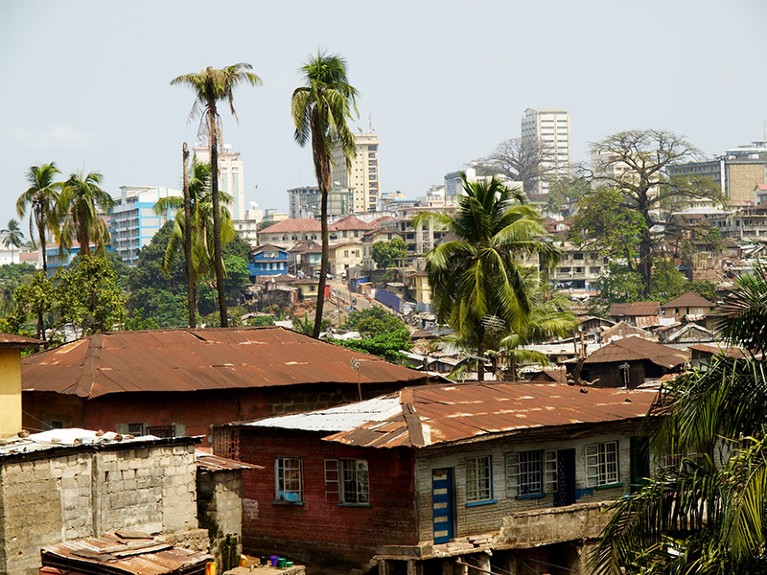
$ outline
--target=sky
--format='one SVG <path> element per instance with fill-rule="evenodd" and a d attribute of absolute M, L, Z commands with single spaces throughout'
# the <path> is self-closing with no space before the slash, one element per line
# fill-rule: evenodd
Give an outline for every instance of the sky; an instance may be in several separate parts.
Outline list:
<path fill-rule="evenodd" d="M 28 186 L 25 175 L 31 166 L 54 161 L 65 176 L 78 171 L 103 173 L 103 187 L 115 197 L 123 185 L 181 186 L 181 142 L 195 143 L 198 123 L 187 121 L 195 97 L 188 87 L 169 85 L 172 77 L 246 61 L 263 80 L 262 87 L 240 86 L 234 95 L 239 124 L 225 112 L 224 140 L 240 153 L 245 165 L 246 202 L 287 211 L 287 188 L 315 184 L 311 151 L 294 143 L 290 106 L 292 90 L 303 83 L 298 67 L 320 49 L 347 59 L 349 81 L 359 90 L 359 118 L 353 126 L 379 133 L 381 190 L 418 198 L 449 173 L 492 151 L 503 140 L 520 136 L 520 121 L 526 108 L 558 107 L 571 113 L 573 160 L 587 160 L 589 144 L 619 131 L 651 128 L 676 132 L 710 156 L 767 137 L 767 82 L 764 26 L 767 19 L 765 0 L 534 0 L 395 0 L 377 1 L 306 0 L 201 2 L 196 0 L 0 0 L 0 168 L 0 228 L 15 214 L 15 200 Z"/>

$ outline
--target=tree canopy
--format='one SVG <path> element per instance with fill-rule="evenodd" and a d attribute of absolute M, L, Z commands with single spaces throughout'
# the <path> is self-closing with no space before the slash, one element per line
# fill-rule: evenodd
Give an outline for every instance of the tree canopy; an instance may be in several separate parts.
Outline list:
<path fill-rule="evenodd" d="M 395 238 L 387 242 L 377 242 L 372 245 L 371 250 L 371 257 L 376 264 L 378 269 L 386 269 L 395 266 L 406 258 L 408 254 L 407 244 L 401 238 Z"/>

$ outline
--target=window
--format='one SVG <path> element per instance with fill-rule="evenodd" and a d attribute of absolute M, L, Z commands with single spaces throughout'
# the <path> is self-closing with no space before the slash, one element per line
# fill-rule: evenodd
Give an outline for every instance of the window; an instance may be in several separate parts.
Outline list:
<path fill-rule="evenodd" d="M 275 499 L 278 501 L 296 503 L 303 501 L 302 492 L 302 459 L 293 457 L 277 457 L 275 460 Z"/>
<path fill-rule="evenodd" d="M 492 463 L 491 456 L 483 456 L 466 459 L 466 499 L 467 503 L 487 502 L 492 502 Z"/>
<path fill-rule="evenodd" d="M 618 441 L 599 443 L 586 446 L 586 456 L 587 486 L 594 487 L 618 483 Z"/>
<path fill-rule="evenodd" d="M 369 504 L 369 495 L 368 466 L 366 460 L 346 459 L 339 460 L 341 480 L 340 482 L 339 503 L 358 505 L 365 505 Z"/>
<path fill-rule="evenodd" d="M 557 486 L 557 466 L 556 451 L 533 450 L 508 454 L 506 462 L 507 468 L 507 495 L 521 497 L 541 495 L 556 492 Z"/>
<path fill-rule="evenodd" d="M 147 435 L 152 435 L 159 438 L 171 438 L 176 436 L 176 432 L 175 425 L 170 425 L 166 426 L 147 426 L 146 431 Z"/>
<path fill-rule="evenodd" d="M 143 423 L 128 423 L 128 433 L 136 436 L 140 436 L 144 434 L 144 427 Z"/>

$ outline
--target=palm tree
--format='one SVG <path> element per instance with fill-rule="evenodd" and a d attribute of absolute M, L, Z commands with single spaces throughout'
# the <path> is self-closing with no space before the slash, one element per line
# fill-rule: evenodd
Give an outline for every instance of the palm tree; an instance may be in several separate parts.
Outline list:
<path fill-rule="evenodd" d="M 18 221 L 12 218 L 8 223 L 7 227 L 0 232 L 3 244 L 6 248 L 11 247 L 11 263 L 14 263 L 13 250 L 14 246 L 17 250 L 24 242 L 24 236 Z"/>
<path fill-rule="evenodd" d="M 226 296 L 224 283 L 225 273 L 223 262 L 221 236 L 221 226 L 219 206 L 218 151 L 221 129 L 221 119 L 217 107 L 219 101 L 227 101 L 233 117 L 237 119 L 233 101 L 234 88 L 246 82 L 254 86 L 261 85 L 261 79 L 254 73 L 250 72 L 252 65 L 245 63 L 239 63 L 220 69 L 208 67 L 197 73 L 189 73 L 175 78 L 171 81 L 171 85 L 181 84 L 189 86 L 195 91 L 196 99 L 190 114 L 190 119 L 201 116 L 201 132 L 207 134 L 210 154 L 213 209 L 213 235 L 214 259 L 221 326 L 228 327 Z"/>
<path fill-rule="evenodd" d="M 172 196 L 160 199 L 154 206 L 155 213 L 162 214 L 171 209 L 177 210 L 174 221 L 174 227 L 169 239 L 163 259 L 163 267 L 167 272 L 172 268 L 180 251 L 184 250 L 185 258 L 191 265 L 187 267 L 188 281 L 192 295 L 191 299 L 193 303 L 190 313 L 190 326 L 196 322 L 194 311 L 197 302 L 196 287 L 198 278 L 208 276 L 215 267 L 211 250 L 214 243 L 213 220 L 213 203 L 211 187 L 211 163 L 198 163 L 193 159 L 190 176 L 186 184 L 188 200 Z M 232 198 L 229 194 L 219 191 L 219 199 L 224 204 L 219 207 L 221 226 L 220 238 L 223 247 L 237 236 L 230 213 L 226 206 L 231 203 Z M 186 256 L 186 242 L 187 232 L 190 236 L 189 257 Z M 189 207 L 189 221 L 187 218 L 186 207 Z M 186 221 L 192 222 L 188 227 Z"/>
<path fill-rule="evenodd" d="M 98 172 L 91 172 L 85 175 L 81 172 L 72 174 L 63 185 L 58 204 L 58 216 L 62 223 L 59 233 L 60 249 L 70 249 L 74 240 L 79 243 L 81 255 L 90 255 L 90 243 L 94 244 L 97 254 L 101 255 L 105 253 L 106 246 L 110 241 L 110 236 L 106 223 L 100 213 L 105 212 L 114 205 L 114 200 L 107 192 L 100 187 L 104 176 Z"/>
<path fill-rule="evenodd" d="M 329 241 L 327 204 L 331 183 L 331 150 L 339 145 L 346 159 L 347 168 L 356 154 L 355 139 L 347 123 L 357 113 L 356 102 L 357 90 L 348 82 L 345 60 L 337 55 L 330 55 L 320 52 L 299 68 L 305 79 L 305 85 L 295 89 L 292 96 L 292 115 L 295 126 L 294 138 L 299 145 L 304 146 L 311 140 L 315 171 L 321 195 L 321 232 L 322 256 L 313 337 L 318 338 L 321 329 L 327 272 L 329 268 Z"/>
<path fill-rule="evenodd" d="M 495 177 L 477 182 L 468 182 L 464 174 L 463 185 L 465 195 L 460 197 L 456 214 L 429 212 L 418 216 L 415 221 L 416 225 L 428 221 L 444 228 L 453 239 L 436 246 L 426 255 L 426 269 L 432 289 L 438 320 L 451 326 L 461 339 L 475 342 L 478 362 L 478 380 L 483 381 L 488 321 L 503 326 L 507 330 L 519 333 L 524 331 L 531 307 L 528 295 L 528 286 L 521 257 L 536 256 L 542 265 L 551 266 L 557 261 L 559 252 L 552 244 L 543 240 L 546 234 L 541 217 L 536 210 L 522 202 L 522 198 Z"/>
<path fill-rule="evenodd" d="M 27 173 L 27 180 L 30 186 L 17 200 L 16 209 L 19 217 L 23 218 L 28 207 L 31 211 L 29 220 L 30 236 L 34 242 L 33 227 L 33 220 L 37 231 L 42 257 L 43 271 L 47 272 L 47 263 L 46 248 L 48 232 L 58 229 L 57 214 L 58 197 L 62 186 L 62 182 L 53 182 L 56 175 L 60 173 L 54 162 L 38 166 L 32 166 Z"/>
<path fill-rule="evenodd" d="M 744 357 L 719 354 L 703 368 L 694 370 L 678 378 L 662 390 L 650 412 L 653 425 L 648 429 L 653 453 L 662 464 L 646 486 L 612 505 L 614 513 L 591 560 L 592 569 L 601 574 L 634 573 L 759 574 L 767 572 L 767 363 L 763 352 L 767 343 L 764 320 L 767 307 L 767 267 L 759 262 L 752 274 L 739 277 L 735 291 L 725 300 L 719 326 L 727 341 L 744 349 Z"/>

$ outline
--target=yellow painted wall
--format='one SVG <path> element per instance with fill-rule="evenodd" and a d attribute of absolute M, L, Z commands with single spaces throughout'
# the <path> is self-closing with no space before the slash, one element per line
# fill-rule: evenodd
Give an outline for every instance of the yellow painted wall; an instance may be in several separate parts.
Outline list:
<path fill-rule="evenodd" d="M 0 348 L 0 438 L 15 436 L 22 427 L 22 409 L 20 353 L 19 349 L 11 348 Z"/>

